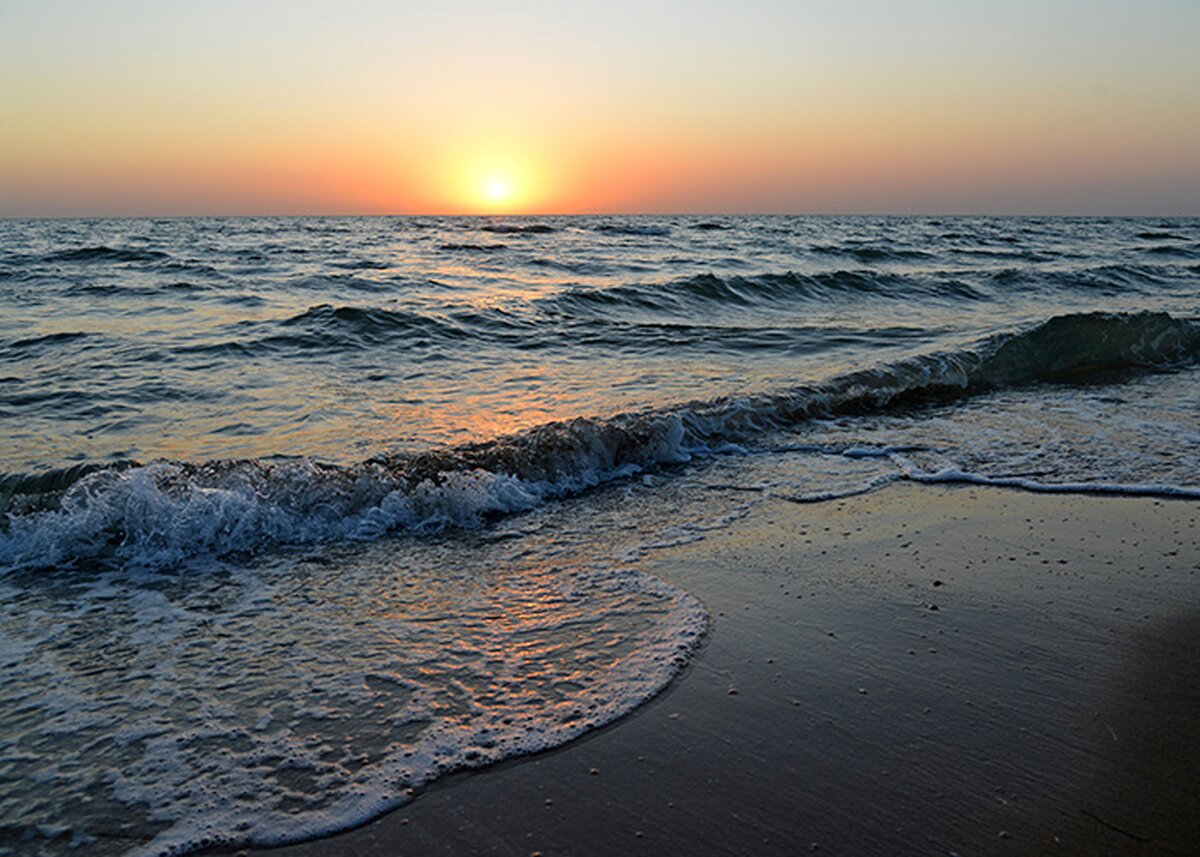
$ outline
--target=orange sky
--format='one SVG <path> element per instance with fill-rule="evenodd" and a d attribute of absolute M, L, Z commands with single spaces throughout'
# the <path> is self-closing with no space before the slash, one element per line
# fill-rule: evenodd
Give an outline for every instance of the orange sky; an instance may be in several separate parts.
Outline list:
<path fill-rule="evenodd" d="M 1007 3 L 774 0 L 611 3 L 576 10 L 551 2 L 281 2 L 180 4 L 4 1 L 0 19 L 0 216 L 251 213 L 692 212 L 1200 213 L 1200 59 L 1192 40 L 1200 28 L 1200 2 L 1049 4 L 1016 0 Z"/>

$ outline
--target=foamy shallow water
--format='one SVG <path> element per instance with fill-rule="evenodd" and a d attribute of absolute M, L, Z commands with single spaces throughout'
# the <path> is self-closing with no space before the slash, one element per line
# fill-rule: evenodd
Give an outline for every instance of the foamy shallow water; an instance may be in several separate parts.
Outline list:
<path fill-rule="evenodd" d="M 458 544 L 387 541 L 229 563 L 179 566 L 161 573 L 106 569 L 29 579 L 11 575 L 0 584 L 0 664 L 6 677 L 0 724 L 0 806 L 5 822 L 3 845 L 18 852 L 180 853 L 212 843 L 271 845 L 326 834 L 367 820 L 408 800 L 412 790 L 445 772 L 546 749 L 620 717 L 660 690 L 676 673 L 705 630 L 705 612 L 693 598 L 632 567 L 601 561 L 551 564 L 543 549 L 515 557 L 509 541 L 472 543 L 467 563 Z"/>
<path fill-rule="evenodd" d="M 678 675 L 706 629 L 703 605 L 645 571 L 654 550 L 699 540 L 771 501 L 821 502 L 902 481 L 985 483 L 1019 489 L 1200 497 L 1200 221 L 1142 219 L 784 218 L 394 218 L 0 222 L 0 622 L 0 853 L 182 853 L 209 843 L 270 845 L 336 831 L 379 815 L 440 774 L 558 745 L 632 711 Z"/>

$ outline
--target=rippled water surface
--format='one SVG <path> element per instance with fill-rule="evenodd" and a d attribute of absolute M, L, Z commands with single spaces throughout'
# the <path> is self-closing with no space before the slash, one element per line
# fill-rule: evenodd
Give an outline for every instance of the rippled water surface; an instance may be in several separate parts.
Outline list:
<path fill-rule="evenodd" d="M 0 669 L 0 851 L 186 851 L 208 842 L 272 844 L 336 830 L 395 806 L 441 772 L 555 745 L 629 711 L 669 682 L 705 629 L 703 606 L 639 568 L 654 546 L 698 539 L 771 496 L 812 503 L 904 480 L 985 482 L 1026 489 L 1200 495 L 1200 219 L 669 217 L 542 218 L 316 218 L 0 221 Z"/>
<path fill-rule="evenodd" d="M 546 422 L 775 389 L 923 351 L 959 348 L 998 330 L 1012 330 L 1067 312 L 1152 309 L 1183 314 L 1194 311 L 1200 237 L 1194 221 L 1121 220 L 728 218 L 718 221 L 676 218 L 552 218 L 529 221 L 370 219 L 218 219 L 3 222 L 0 226 L 0 331 L 5 369 L 0 384 L 3 460 L 9 471 L 29 472 L 70 462 L 165 458 L 194 460 L 288 454 L 349 464 L 382 452 L 415 450 L 485 439 Z"/>

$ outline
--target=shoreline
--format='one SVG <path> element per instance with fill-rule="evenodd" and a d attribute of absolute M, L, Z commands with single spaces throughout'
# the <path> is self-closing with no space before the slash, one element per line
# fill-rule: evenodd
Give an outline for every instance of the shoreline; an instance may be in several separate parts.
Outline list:
<path fill-rule="evenodd" d="M 900 483 L 856 498 L 800 505 L 777 499 L 697 543 L 656 551 L 641 567 L 702 599 L 712 617 L 705 645 L 665 691 L 630 715 L 555 750 L 445 777 L 422 789 L 414 801 L 362 827 L 326 838 L 254 853 L 308 857 L 342 854 L 776 854 L 1185 853 L 1200 834 L 1193 810 L 1200 793 L 1200 503 L 1188 500 L 1036 494 L 979 486 L 924 486 Z"/>

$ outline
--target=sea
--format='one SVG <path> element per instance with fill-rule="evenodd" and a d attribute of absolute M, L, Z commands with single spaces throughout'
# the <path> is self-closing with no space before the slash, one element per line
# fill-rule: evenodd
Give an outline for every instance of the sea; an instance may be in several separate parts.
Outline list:
<path fill-rule="evenodd" d="M 651 572 L 657 550 L 702 540 L 767 503 L 823 504 L 897 483 L 998 485 L 1009 490 L 1200 498 L 1200 218 L 659 216 L 456 217 L 358 217 L 0 220 L 0 854 L 181 854 L 212 847 L 272 846 L 346 830 L 404 804 L 440 775 L 554 747 L 617 720 L 666 688 L 705 645 L 706 605 Z"/>

